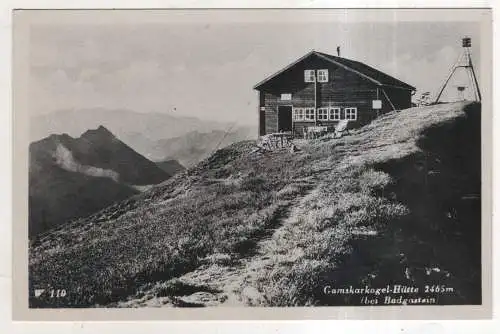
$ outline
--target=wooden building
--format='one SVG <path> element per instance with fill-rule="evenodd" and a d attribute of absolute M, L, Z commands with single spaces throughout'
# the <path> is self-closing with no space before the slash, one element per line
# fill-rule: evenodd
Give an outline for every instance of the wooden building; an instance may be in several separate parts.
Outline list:
<path fill-rule="evenodd" d="M 291 132 L 296 136 L 301 136 L 308 127 L 319 126 L 327 126 L 329 131 L 333 129 L 340 120 L 348 120 L 349 128 L 357 127 L 367 124 L 379 115 L 392 110 L 399 110 L 411 107 L 411 97 L 415 91 L 414 87 L 360 62 L 315 51 L 311 51 L 293 63 L 262 81 L 253 88 L 259 92 L 259 135 L 281 132 Z"/>

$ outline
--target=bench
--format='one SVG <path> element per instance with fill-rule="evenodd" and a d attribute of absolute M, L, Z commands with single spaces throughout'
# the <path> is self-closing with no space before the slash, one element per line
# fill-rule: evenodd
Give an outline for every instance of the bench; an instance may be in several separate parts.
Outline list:
<path fill-rule="evenodd" d="M 327 126 L 310 126 L 306 128 L 304 128 L 304 138 L 308 139 L 315 138 L 322 135 L 326 133 L 328 129 Z"/>

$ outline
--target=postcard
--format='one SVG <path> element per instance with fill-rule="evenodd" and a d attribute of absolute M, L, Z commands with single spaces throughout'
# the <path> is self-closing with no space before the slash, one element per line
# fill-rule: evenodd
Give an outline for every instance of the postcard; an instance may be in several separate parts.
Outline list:
<path fill-rule="evenodd" d="M 212 9 L 102 10 L 14 10 L 14 196 L 14 316 L 17 320 L 220 319 L 444 318 L 449 319 L 484 318 L 491 317 L 491 96 L 492 36 L 490 9 Z"/>

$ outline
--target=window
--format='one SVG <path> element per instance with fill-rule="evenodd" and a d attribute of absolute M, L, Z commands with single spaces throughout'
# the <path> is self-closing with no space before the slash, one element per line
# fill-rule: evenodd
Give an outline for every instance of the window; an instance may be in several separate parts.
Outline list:
<path fill-rule="evenodd" d="M 318 120 L 328 120 L 328 108 L 318 108 L 318 115 L 317 113 Z"/>
<path fill-rule="evenodd" d="M 353 107 L 349 108 L 346 108 L 344 109 L 345 117 L 346 120 L 357 120 L 357 108 Z"/>
<path fill-rule="evenodd" d="M 285 100 L 288 101 L 292 99 L 292 94 L 288 93 L 282 93 L 281 96 L 281 100 Z"/>
<path fill-rule="evenodd" d="M 294 108 L 293 111 L 294 121 L 303 121 L 304 119 L 304 108 Z"/>
<path fill-rule="evenodd" d="M 315 82 L 315 70 L 305 70 L 304 73 L 304 78 L 305 82 Z"/>
<path fill-rule="evenodd" d="M 318 82 L 328 82 L 328 69 L 321 69 L 317 71 L 318 77 Z"/>
<path fill-rule="evenodd" d="M 341 118 L 341 109 L 338 107 L 331 107 L 329 110 L 329 120 L 340 120 Z"/>
<path fill-rule="evenodd" d="M 314 121 L 315 119 L 315 108 L 294 108 L 293 111 L 293 117 L 294 121 Z"/>
<path fill-rule="evenodd" d="M 315 108 L 305 108 L 305 115 L 304 120 L 309 121 L 314 121 L 315 119 Z"/>

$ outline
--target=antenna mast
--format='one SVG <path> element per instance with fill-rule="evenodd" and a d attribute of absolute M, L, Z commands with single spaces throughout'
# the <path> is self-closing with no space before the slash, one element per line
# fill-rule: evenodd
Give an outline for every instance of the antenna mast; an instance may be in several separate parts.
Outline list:
<path fill-rule="evenodd" d="M 435 103 L 437 103 L 441 96 L 449 81 L 458 68 L 465 68 L 467 72 L 473 88 L 476 101 L 481 101 L 481 96 L 477 79 L 472 62 L 470 50 L 471 46 L 471 37 L 463 37 L 462 40 L 462 46 L 464 50 L 458 60 L 456 64 L 454 64 L 451 71 L 449 75 L 442 86 L 436 98 Z"/>

